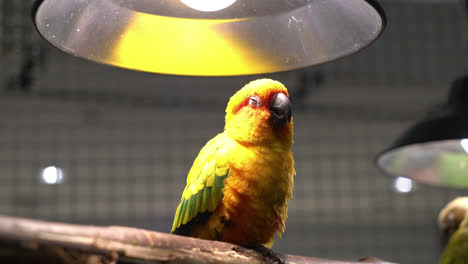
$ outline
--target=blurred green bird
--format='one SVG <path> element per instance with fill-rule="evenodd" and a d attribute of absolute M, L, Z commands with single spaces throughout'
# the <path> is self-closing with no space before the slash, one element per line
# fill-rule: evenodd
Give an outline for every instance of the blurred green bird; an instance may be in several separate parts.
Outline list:
<path fill-rule="evenodd" d="M 446 205 L 440 212 L 438 220 L 440 230 L 443 236 L 448 237 L 448 242 L 440 257 L 439 264 L 468 264 L 468 197 L 458 197 Z"/>

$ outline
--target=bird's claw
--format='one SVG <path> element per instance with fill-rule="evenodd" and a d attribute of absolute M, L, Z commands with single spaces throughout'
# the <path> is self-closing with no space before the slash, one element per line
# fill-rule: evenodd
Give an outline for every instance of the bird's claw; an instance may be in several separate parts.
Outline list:
<path fill-rule="evenodd" d="M 276 253 L 270 249 L 261 245 L 257 246 L 252 247 L 252 249 L 256 251 L 262 255 L 265 261 L 265 263 L 270 264 L 285 264 L 285 262 L 283 258 Z"/>

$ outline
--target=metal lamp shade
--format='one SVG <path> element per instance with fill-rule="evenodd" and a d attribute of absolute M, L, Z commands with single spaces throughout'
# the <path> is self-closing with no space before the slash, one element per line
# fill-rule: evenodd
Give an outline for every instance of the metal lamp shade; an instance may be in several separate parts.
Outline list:
<path fill-rule="evenodd" d="M 378 167 L 385 173 L 394 176 L 403 176 L 424 183 L 447 186 L 468 188 L 468 120 L 466 115 L 458 114 L 449 114 L 436 118 L 427 120 L 417 124 L 404 133 L 390 148 L 377 156 L 376 162 Z"/>
<path fill-rule="evenodd" d="M 257 74 L 297 69 L 333 60 L 357 51 L 373 42 L 382 32 L 385 26 L 385 15 L 376 2 L 368 0 L 229 0 L 225 9 L 214 11 L 196 7 L 197 0 L 42 0 L 35 3 L 34 18 L 37 29 L 44 38 L 58 48 L 70 54 L 97 62 L 136 70 L 166 74 L 202 76 L 220 76 Z M 218 0 L 213 3 L 226 1 Z"/>

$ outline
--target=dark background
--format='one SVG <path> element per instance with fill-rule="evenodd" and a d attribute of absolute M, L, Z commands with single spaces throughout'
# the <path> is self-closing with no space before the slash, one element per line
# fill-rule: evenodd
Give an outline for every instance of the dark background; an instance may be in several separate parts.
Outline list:
<path fill-rule="evenodd" d="M 88 62 L 63 53 L 48 45 L 35 31 L 30 12 L 32 0 L 0 0 L 0 214 L 75 223 L 99 225 L 126 225 L 168 232 L 190 167 L 200 148 L 224 127 L 224 109 L 229 97 L 246 83 L 260 76 L 205 78 L 165 76 L 129 71 Z M 297 172 L 294 197 L 291 201 L 286 233 L 275 245 L 275 250 L 292 254 L 353 260 L 370 255 L 401 263 L 436 263 L 441 249 L 436 221 L 439 210 L 454 197 L 468 194 L 467 190 L 450 189 L 417 184 L 410 193 L 398 193 L 394 187 L 394 178 L 383 175 L 373 165 L 373 157 L 395 140 L 405 129 L 446 100 L 450 82 L 467 71 L 467 23 L 460 1 L 382 1 L 389 21 L 384 35 L 370 47 L 353 55 L 328 64 L 299 71 L 261 76 L 274 78 L 284 83 L 294 96 L 295 143 L 293 147 Z M 47 185 L 41 181 L 41 170 L 50 165 L 62 168 L 64 176 L 63 184 Z"/>

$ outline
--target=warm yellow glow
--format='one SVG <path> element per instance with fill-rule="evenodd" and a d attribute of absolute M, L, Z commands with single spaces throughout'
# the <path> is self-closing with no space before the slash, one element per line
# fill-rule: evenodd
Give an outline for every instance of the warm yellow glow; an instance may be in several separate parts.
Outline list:
<path fill-rule="evenodd" d="M 271 71 L 272 68 L 260 54 L 253 54 L 252 47 L 248 47 L 239 37 L 227 35 L 223 27 L 230 23 L 238 22 L 242 20 L 203 20 L 158 16 L 142 13 L 137 13 L 128 25 L 113 51 L 111 60 L 113 64 L 125 67 L 147 71 L 171 74 L 211 76 L 252 74 Z"/>
<path fill-rule="evenodd" d="M 216 11 L 221 10 L 233 4 L 236 0 L 182 0 L 180 1 L 191 8 L 201 11 L 208 12 Z"/>

